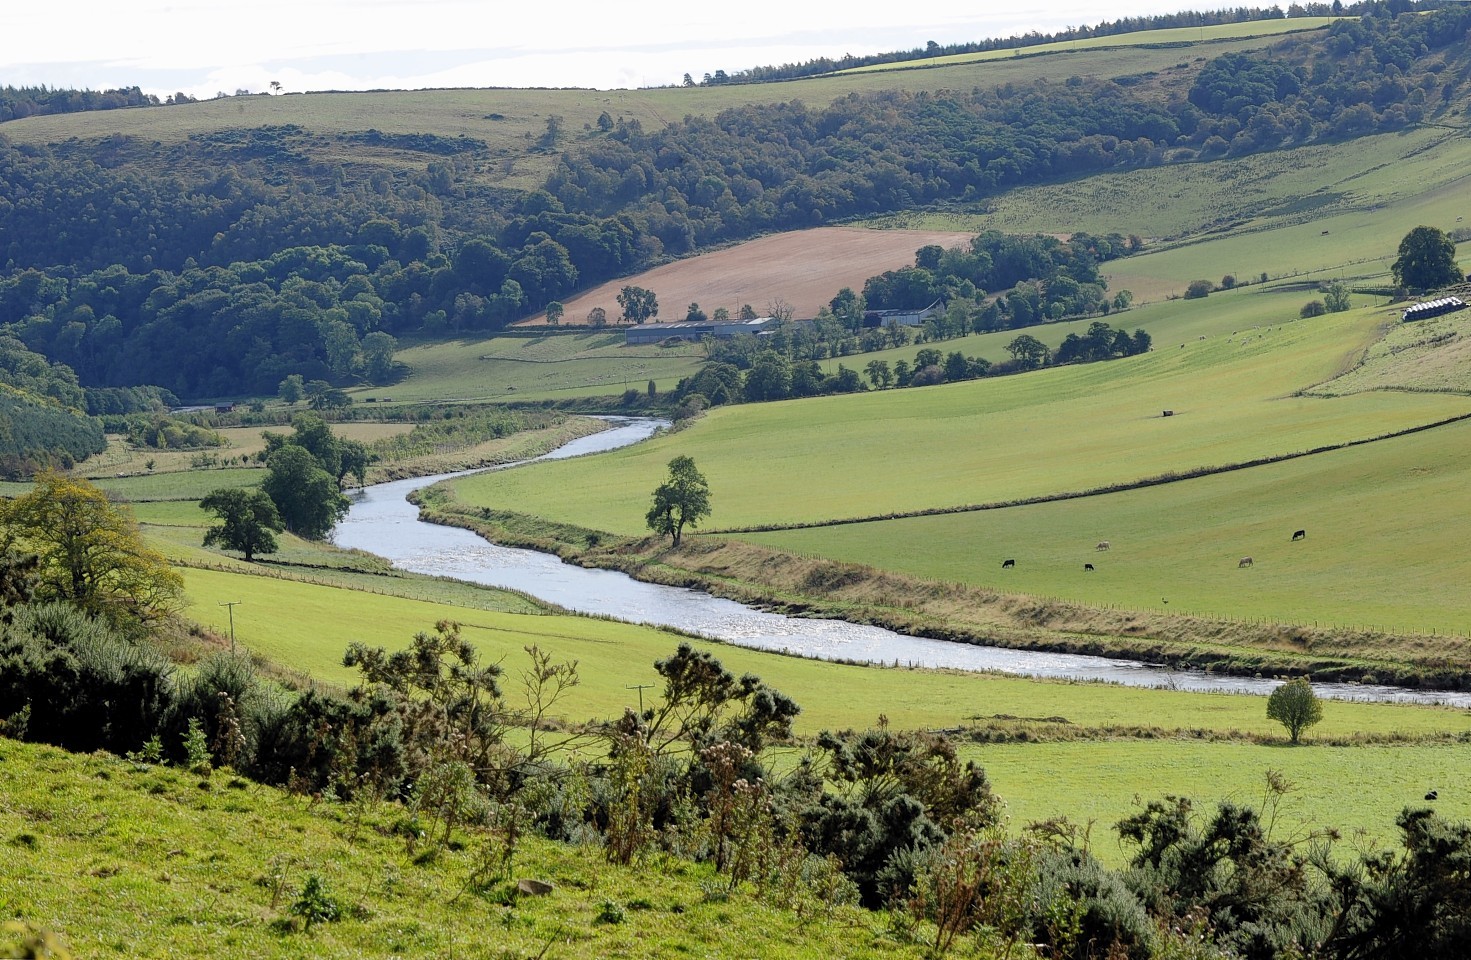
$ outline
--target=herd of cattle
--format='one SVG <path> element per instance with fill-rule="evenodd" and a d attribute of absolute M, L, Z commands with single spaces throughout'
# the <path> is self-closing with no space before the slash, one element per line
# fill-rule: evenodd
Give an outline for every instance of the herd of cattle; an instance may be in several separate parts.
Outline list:
<path fill-rule="evenodd" d="M 1251 567 L 1255 564 L 1252 556 L 1243 556 L 1238 562 L 1238 569 Z M 1295 542 L 1306 538 L 1306 529 L 1297 529 L 1291 536 L 1290 541 Z M 1097 543 L 1095 550 L 1099 552 L 1105 552 L 1111 549 L 1110 541 L 1105 540 Z M 1017 561 L 1013 558 L 1008 558 L 1002 561 L 1002 569 L 1014 569 Z M 1093 563 L 1086 561 L 1083 565 L 1083 572 L 1093 572 L 1095 568 Z"/>

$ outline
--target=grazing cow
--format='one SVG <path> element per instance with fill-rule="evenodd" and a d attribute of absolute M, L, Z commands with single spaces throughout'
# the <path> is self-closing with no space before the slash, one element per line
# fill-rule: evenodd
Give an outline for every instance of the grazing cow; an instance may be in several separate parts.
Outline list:
<path fill-rule="evenodd" d="M 1425 795 L 1424 799 L 1427 801 L 1435 801 L 1438 797 L 1438 792 L 1435 790 L 1431 790 Z"/>
<path fill-rule="evenodd" d="M 1015 560 L 1010 558 L 1003 561 L 1002 568 L 1005 569 L 1010 568 L 1014 568 L 1015 564 Z"/>
<path fill-rule="evenodd" d="M 1111 545 L 1109 541 L 1105 540 L 1098 543 L 1095 551 L 1102 552 L 1110 551 Z"/>
<path fill-rule="evenodd" d="M 1242 557 L 1238 563 L 1238 568 L 1253 567 L 1253 558 L 1249 557 Z"/>
<path fill-rule="evenodd" d="M 1084 572 L 1091 572 L 1095 569 L 1093 563 L 1084 563 Z"/>
<path fill-rule="evenodd" d="M 1291 540 L 1294 541 L 1305 539 L 1306 534 L 1305 529 L 1299 529 L 1292 534 Z"/>

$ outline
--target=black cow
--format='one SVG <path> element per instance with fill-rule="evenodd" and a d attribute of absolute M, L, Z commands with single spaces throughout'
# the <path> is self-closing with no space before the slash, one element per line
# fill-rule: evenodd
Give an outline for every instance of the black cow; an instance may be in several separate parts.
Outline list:
<path fill-rule="evenodd" d="M 1003 561 L 1002 568 L 1005 569 L 1010 568 L 1014 568 L 1015 564 L 1015 559 L 1007 559 Z"/>
<path fill-rule="evenodd" d="M 1305 539 L 1306 533 L 1305 529 L 1299 529 L 1292 534 L 1291 540 L 1294 541 Z"/>
<path fill-rule="evenodd" d="M 1084 563 L 1084 572 L 1091 572 L 1095 569 L 1093 563 Z"/>
<path fill-rule="evenodd" d="M 1438 798 L 1438 794 L 1436 790 L 1431 790 L 1425 795 L 1424 799 L 1427 801 L 1433 801 Z"/>

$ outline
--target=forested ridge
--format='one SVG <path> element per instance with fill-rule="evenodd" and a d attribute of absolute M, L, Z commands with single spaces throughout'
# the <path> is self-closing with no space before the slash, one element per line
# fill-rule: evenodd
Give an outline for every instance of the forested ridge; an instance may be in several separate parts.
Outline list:
<path fill-rule="evenodd" d="M 1459 125 L 1471 70 L 1466 48 L 1471 9 L 1462 7 L 1393 16 L 1381 5 L 1312 35 L 1291 37 L 1258 55 L 1231 53 L 1159 74 L 1109 79 L 1082 77 L 953 92 L 852 94 L 820 109 L 797 101 L 691 116 L 655 131 L 609 117 L 568 145 L 542 191 L 519 193 L 484 186 L 474 175 L 485 145 L 471 138 L 389 136 L 370 129 L 332 140 L 291 125 L 216 132 L 163 148 L 128 137 L 40 146 L 0 143 L 0 328 L 53 360 L 69 365 L 87 386 L 158 385 L 184 398 L 268 392 L 287 374 L 344 383 L 385 373 L 386 336 L 493 330 L 593 284 L 717 243 L 924 205 L 977 202 L 1015 186 L 1115 169 L 1213 159 L 1437 122 Z M 320 159 L 327 142 L 395 148 L 417 158 L 415 167 L 396 170 Z"/>

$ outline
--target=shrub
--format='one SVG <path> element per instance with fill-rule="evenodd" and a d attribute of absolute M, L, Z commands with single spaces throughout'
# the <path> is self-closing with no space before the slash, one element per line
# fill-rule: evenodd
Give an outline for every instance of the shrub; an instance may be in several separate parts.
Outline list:
<path fill-rule="evenodd" d="M 290 912 L 302 918 L 308 931 L 315 923 L 336 921 L 341 913 L 340 905 L 330 893 L 321 878 L 315 874 L 309 874 L 296 901 L 291 905 Z"/>
<path fill-rule="evenodd" d="M 1300 310 L 1300 317 L 1305 318 L 1310 318 L 1322 316 L 1326 314 L 1328 310 L 1324 302 L 1320 300 L 1313 300 L 1304 304 Z"/>
<path fill-rule="evenodd" d="M 1184 299 L 1197 299 L 1206 298 L 1212 292 L 1213 288 L 1211 281 L 1203 279 L 1198 279 L 1190 282 L 1184 295 Z"/>
<path fill-rule="evenodd" d="M 173 666 L 151 650 L 118 634 L 114 629 L 63 602 L 17 607 L 12 625 L 0 639 L 0 717 L 10 717 L 29 707 L 27 737 L 80 752 L 104 749 L 120 754 L 139 748 L 160 729 L 163 718 L 174 709 Z"/>

